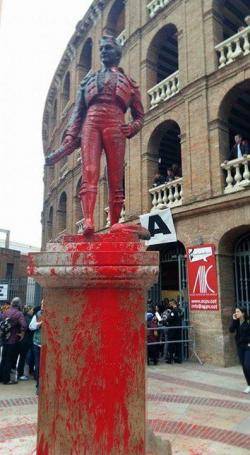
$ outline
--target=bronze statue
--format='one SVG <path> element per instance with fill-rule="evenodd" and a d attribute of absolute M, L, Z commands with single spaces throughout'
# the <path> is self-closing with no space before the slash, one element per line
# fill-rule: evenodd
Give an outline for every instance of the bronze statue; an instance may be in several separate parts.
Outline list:
<path fill-rule="evenodd" d="M 66 130 L 62 146 L 58 150 L 47 157 L 46 164 L 54 164 L 63 156 L 70 154 L 81 144 L 82 164 L 82 182 L 79 194 L 84 220 L 84 235 L 91 235 L 94 231 L 94 224 L 93 217 L 96 200 L 98 182 L 100 175 L 100 162 L 102 151 L 106 153 L 109 194 L 109 209 L 111 226 L 118 222 L 123 204 L 123 172 L 126 138 L 131 138 L 139 132 L 142 127 L 144 114 L 139 88 L 133 80 L 127 76 L 118 65 L 121 58 L 121 47 L 113 36 L 103 36 L 100 41 L 100 55 L 103 67 L 97 72 L 88 74 L 82 81 L 79 88 L 75 105 Z M 124 123 L 124 115 L 129 107 L 133 121 L 127 124 Z"/>

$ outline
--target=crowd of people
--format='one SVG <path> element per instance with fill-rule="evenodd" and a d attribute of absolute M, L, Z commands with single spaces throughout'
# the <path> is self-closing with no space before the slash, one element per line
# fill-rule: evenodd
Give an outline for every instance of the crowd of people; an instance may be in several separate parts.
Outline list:
<path fill-rule="evenodd" d="M 148 365 L 151 361 L 155 365 L 157 365 L 161 356 L 165 361 L 165 362 L 170 364 L 174 363 L 182 363 L 182 330 L 183 312 L 176 300 L 174 299 L 168 300 L 166 297 L 160 305 L 153 305 L 151 300 L 148 301 L 147 316 L 147 343 Z"/>
<path fill-rule="evenodd" d="M 27 306 L 22 306 L 20 298 L 16 297 L 9 303 L 0 306 L 0 349 L 1 353 L 0 372 L 0 382 L 6 385 L 17 384 L 18 381 L 26 381 L 33 377 L 36 381 L 36 390 L 39 394 L 39 370 L 41 343 L 41 330 L 43 322 L 43 300 L 40 306 L 33 307 Z M 147 354 L 148 364 L 152 363 L 157 365 L 161 357 L 167 364 L 182 363 L 182 348 L 183 312 L 176 300 L 166 298 L 158 305 L 154 305 L 150 299 L 148 300 L 146 317 L 147 327 Z M 238 307 L 233 314 L 229 331 L 235 334 L 235 338 L 238 355 L 247 384 L 246 393 L 250 393 L 250 319 L 246 309 Z"/>
<path fill-rule="evenodd" d="M 172 164 L 171 166 L 167 167 L 165 171 L 160 171 L 156 174 L 155 175 L 153 182 L 153 187 L 156 187 L 165 183 L 167 183 L 175 180 L 176 179 L 181 177 L 182 173 L 180 167 L 177 165 L 179 164 Z"/>
<path fill-rule="evenodd" d="M 17 384 L 18 381 L 26 381 L 33 377 L 36 381 L 36 390 L 38 395 L 39 389 L 39 369 L 41 341 L 41 334 L 43 303 L 39 306 L 34 307 L 28 306 L 23 306 L 19 297 L 14 297 L 10 303 L 6 303 L 0 307 L 0 346 L 1 352 L 0 375 L 0 382 L 6 385 L 10 385 Z"/>

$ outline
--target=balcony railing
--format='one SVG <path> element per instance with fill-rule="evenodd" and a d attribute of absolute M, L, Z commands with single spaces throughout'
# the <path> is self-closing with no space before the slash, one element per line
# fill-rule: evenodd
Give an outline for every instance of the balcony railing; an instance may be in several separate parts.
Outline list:
<path fill-rule="evenodd" d="M 125 204 L 125 202 L 121 211 L 120 217 L 118 222 L 120 223 L 124 223 L 126 221 L 125 216 L 126 218 Z M 107 217 L 105 226 L 107 229 L 110 225 L 110 224 L 109 207 L 106 207 L 104 210 L 105 213 Z"/>
<path fill-rule="evenodd" d="M 76 153 L 76 159 L 77 163 L 81 162 L 82 160 L 81 153 L 81 149 L 78 149 Z"/>
<path fill-rule="evenodd" d="M 156 187 L 149 189 L 149 192 L 152 196 L 152 207 L 151 211 L 159 210 L 164 209 L 170 207 L 174 207 L 182 205 L 182 186 L 183 178 L 181 177 L 169 182 L 165 183 Z"/>
<path fill-rule="evenodd" d="M 60 180 L 64 179 L 68 172 L 69 172 L 68 163 L 65 163 L 60 169 L 59 173 L 60 177 Z"/>
<path fill-rule="evenodd" d="M 179 92 L 179 71 L 176 71 L 176 72 L 172 74 L 168 77 L 153 87 L 149 90 L 148 89 L 148 94 L 150 97 L 150 109 L 152 109 L 156 107 L 160 102 L 163 102 L 167 100 Z"/>
<path fill-rule="evenodd" d="M 243 190 L 245 188 L 250 187 L 250 155 L 245 155 L 241 158 L 235 159 L 221 164 L 222 169 L 223 169 L 227 172 L 226 181 L 226 185 L 224 191 L 226 194 L 235 192 Z"/>
<path fill-rule="evenodd" d="M 147 9 L 149 13 L 149 17 L 152 18 L 158 13 L 158 11 L 162 9 L 169 4 L 172 0 L 153 0 L 147 5 Z"/>
<path fill-rule="evenodd" d="M 125 46 L 124 45 L 127 39 L 126 34 L 126 29 L 124 29 L 118 36 L 117 38 L 116 38 L 118 42 L 119 42 L 121 46 Z"/>
<path fill-rule="evenodd" d="M 239 57 L 243 55 L 248 55 L 250 52 L 250 24 L 241 31 L 230 37 L 224 41 L 215 46 L 215 50 L 218 52 L 219 58 L 219 69 L 235 61 Z"/>
<path fill-rule="evenodd" d="M 82 219 L 77 222 L 76 221 L 77 233 L 79 234 L 83 233 L 84 222 L 84 218 L 82 218 Z"/>

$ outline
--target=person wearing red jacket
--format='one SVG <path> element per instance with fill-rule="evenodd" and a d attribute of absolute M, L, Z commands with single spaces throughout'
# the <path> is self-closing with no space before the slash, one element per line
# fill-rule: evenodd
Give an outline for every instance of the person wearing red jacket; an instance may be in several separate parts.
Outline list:
<path fill-rule="evenodd" d="M 82 164 L 82 182 L 79 194 L 84 218 L 84 235 L 91 235 L 94 231 L 94 222 L 93 217 L 96 200 L 98 183 L 100 175 L 100 162 L 102 151 L 106 153 L 109 194 L 109 210 L 111 226 L 118 222 L 124 201 L 123 180 L 123 175 L 126 138 L 131 138 L 137 134 L 143 125 L 144 112 L 139 89 L 136 83 L 126 75 L 118 65 L 121 57 L 121 47 L 115 38 L 107 35 L 102 37 L 100 41 L 100 56 L 102 63 L 102 68 L 95 73 L 91 73 L 83 79 L 80 85 L 75 105 L 64 136 L 62 147 L 47 157 L 46 163 L 51 165 L 67 154 L 66 149 L 71 153 L 81 142 Z M 124 115 L 129 108 L 133 121 L 125 124 Z"/>

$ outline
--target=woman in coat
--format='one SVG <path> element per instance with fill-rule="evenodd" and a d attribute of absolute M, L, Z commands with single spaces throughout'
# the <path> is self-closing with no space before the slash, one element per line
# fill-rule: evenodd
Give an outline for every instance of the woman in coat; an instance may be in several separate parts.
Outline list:
<path fill-rule="evenodd" d="M 244 375 L 246 379 L 247 385 L 246 389 L 243 391 L 246 393 L 250 393 L 250 325 L 246 308 L 236 308 L 235 312 L 233 315 L 231 324 L 229 329 L 231 333 L 235 333 L 235 338 L 239 359 L 242 366 Z"/>

